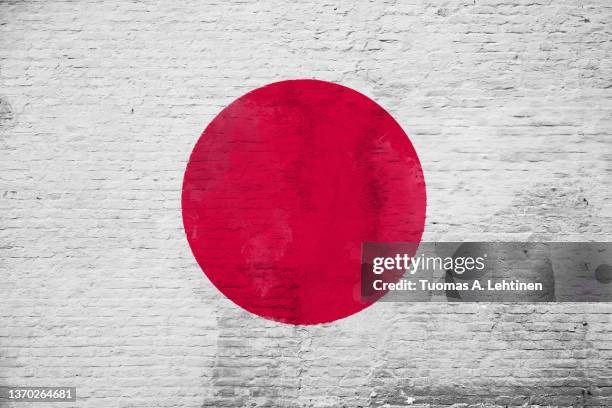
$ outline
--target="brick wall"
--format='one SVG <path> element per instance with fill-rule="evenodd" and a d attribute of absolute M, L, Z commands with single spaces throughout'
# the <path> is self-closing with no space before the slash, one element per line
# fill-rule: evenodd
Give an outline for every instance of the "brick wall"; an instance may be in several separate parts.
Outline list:
<path fill-rule="evenodd" d="M 357 315 L 323 326 L 291 327 L 250 316 L 221 296 L 203 276 L 186 243 L 180 212 L 181 179 L 189 154 L 202 129 L 224 106 L 250 89 L 281 79 L 316 78 L 340 83 L 365 93 L 388 110 L 410 136 L 422 162 L 429 190 L 425 240 L 494 239 L 609 240 L 612 224 L 612 138 L 612 4 L 606 0 L 282 2 L 278 1 L 14 1 L 0 1 L 0 385 L 76 385 L 80 407 L 230 407 L 443 406 L 481 403 L 496 406 L 612 406 L 612 307 L 608 304 L 413 304 L 379 303 Z"/>

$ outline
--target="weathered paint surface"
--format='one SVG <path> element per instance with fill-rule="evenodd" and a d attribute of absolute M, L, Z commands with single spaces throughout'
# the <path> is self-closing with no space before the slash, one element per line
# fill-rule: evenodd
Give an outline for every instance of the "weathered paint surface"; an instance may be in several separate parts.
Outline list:
<path fill-rule="evenodd" d="M 324 326 L 292 327 L 251 316 L 225 298 L 203 277 L 185 239 L 180 210 L 182 176 L 196 137 L 220 110 L 251 89 L 289 78 L 314 78 L 343 84 L 370 96 L 397 120 L 418 152 L 427 184 L 427 217 L 423 240 L 607 240 L 612 230 L 612 151 L 610 5 L 609 0 L 385 1 L 326 2 L 314 1 L 202 2 L 22 0 L 0 2 L 0 338 L 0 385 L 77 385 L 80 407 L 167 407 L 272 406 L 305 407 L 483 404 L 502 406 L 611 406 L 612 306 L 605 304 L 478 305 L 474 304 L 377 304 L 351 317 Z"/>

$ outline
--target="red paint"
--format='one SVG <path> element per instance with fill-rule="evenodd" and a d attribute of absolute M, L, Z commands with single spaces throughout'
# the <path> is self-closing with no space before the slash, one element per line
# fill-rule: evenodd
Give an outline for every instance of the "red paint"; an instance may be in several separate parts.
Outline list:
<path fill-rule="evenodd" d="M 333 321 L 353 314 L 374 303 L 360 301 L 360 251 L 362 242 L 419 242 L 424 227 L 426 200 L 425 185 L 419 160 L 407 136 L 393 118 L 382 108 L 364 95 L 340 85 L 314 80 L 293 80 L 270 84 L 242 96 L 222 111 L 203 132 L 192 153 L 184 176 L 182 206 L 185 231 L 195 257 L 207 276 L 222 293 L 244 309 L 263 317 L 290 324 L 314 324 Z"/>

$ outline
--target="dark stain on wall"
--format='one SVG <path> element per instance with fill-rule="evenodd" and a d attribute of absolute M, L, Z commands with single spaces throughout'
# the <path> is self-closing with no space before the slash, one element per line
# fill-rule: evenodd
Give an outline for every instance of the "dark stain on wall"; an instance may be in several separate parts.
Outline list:
<path fill-rule="evenodd" d="M 293 407 L 298 394 L 300 364 L 298 356 L 300 347 L 299 336 L 292 335 L 293 327 L 288 326 L 284 327 L 255 316 L 232 305 L 228 308 L 219 309 L 218 322 L 219 331 L 216 356 L 212 372 L 213 395 L 206 396 L 201 408 L 218 407 Z M 272 334 L 279 329 L 282 333 Z"/>
<path fill-rule="evenodd" d="M 11 105 L 5 97 L 0 96 L 0 133 L 2 133 L 11 126 L 14 122 L 15 115 Z"/>
<path fill-rule="evenodd" d="M 612 266 L 611 266 L 607 264 L 601 264 L 596 268 L 595 272 L 595 276 L 598 282 L 606 284 L 612 282 Z"/>

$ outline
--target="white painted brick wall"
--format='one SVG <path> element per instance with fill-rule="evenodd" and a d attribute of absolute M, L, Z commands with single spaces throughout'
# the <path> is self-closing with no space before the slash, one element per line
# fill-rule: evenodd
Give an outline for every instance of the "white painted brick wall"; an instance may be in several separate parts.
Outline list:
<path fill-rule="evenodd" d="M 315 78 L 341 83 L 369 95 L 387 109 L 407 131 L 420 156 L 428 185 L 428 214 L 425 239 L 494 239 L 609 240 L 612 229 L 612 36 L 612 4 L 607 0 L 386 1 L 334 2 L 300 1 L 55 1 L 0 1 L 0 385 L 76 385 L 80 407 L 264 407 L 401 406 L 411 403 L 444 406 L 454 403 L 507 405 L 612 406 L 612 306 L 608 304 L 489 305 L 469 304 L 378 304 L 353 317 L 320 327 L 289 327 L 249 316 L 220 295 L 204 277 L 191 254 L 182 229 L 180 206 L 181 179 L 189 153 L 203 128 L 223 107 L 248 90 L 280 79 Z"/>

